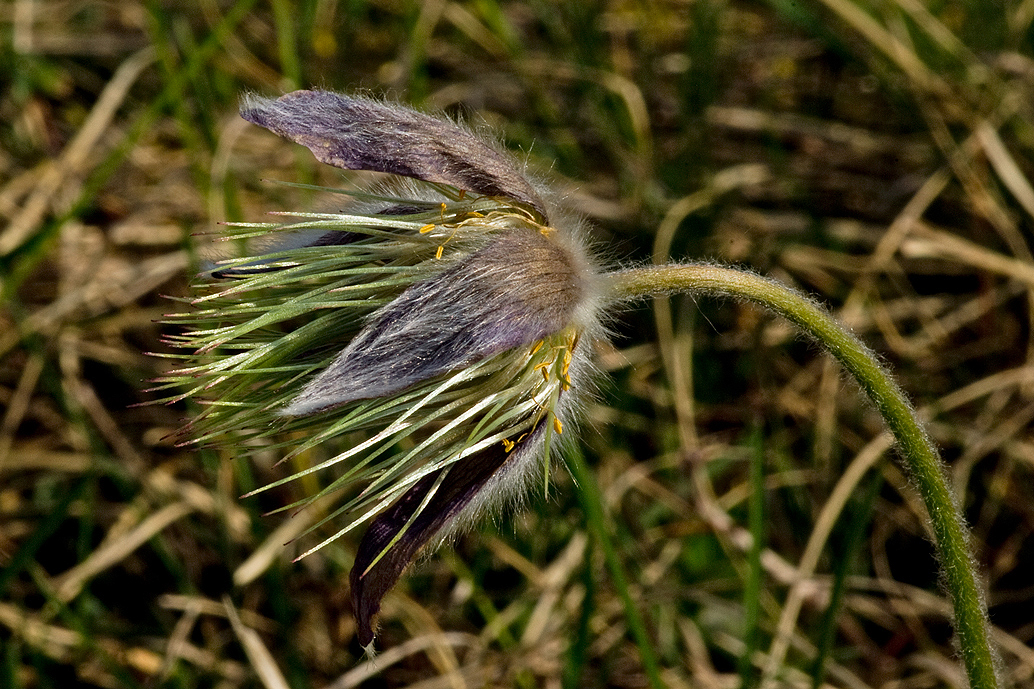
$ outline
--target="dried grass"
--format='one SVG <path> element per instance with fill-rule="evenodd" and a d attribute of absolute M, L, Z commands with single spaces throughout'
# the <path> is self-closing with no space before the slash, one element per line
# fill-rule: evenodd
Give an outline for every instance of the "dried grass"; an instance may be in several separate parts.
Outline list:
<path fill-rule="evenodd" d="M 379 656 L 366 658 L 355 642 L 345 583 L 355 544 L 349 538 L 295 564 L 284 544 L 311 522 L 261 515 L 300 497 L 287 488 L 244 502 L 236 496 L 282 475 L 273 457 L 250 466 L 208 451 L 188 451 L 167 440 L 192 407 L 137 407 L 163 362 L 142 355 L 161 348 L 156 318 L 174 306 L 161 295 L 183 295 L 208 233 L 222 220 L 260 220 L 265 211 L 319 205 L 302 190 L 263 184 L 264 178 L 338 184 L 340 178 L 281 141 L 241 124 L 233 112 L 240 91 L 271 93 L 306 84 L 381 92 L 486 119 L 593 218 L 612 256 L 637 260 L 707 256 L 751 266 L 817 294 L 888 360 L 929 421 L 973 530 L 1007 683 L 1034 688 L 1034 435 L 1034 260 L 1032 4 L 820 1 L 761 5 L 736 1 L 629 5 L 361 2 L 101 3 L 88 0 L 17 0 L 0 9 L 3 32 L 0 146 L 0 630 L 3 686 L 641 687 L 650 681 L 621 595 L 629 594 L 646 625 L 664 685 L 675 687 L 794 686 L 915 687 L 964 685 L 919 501 L 893 462 L 878 420 L 836 369 L 781 324 L 744 305 L 674 299 L 621 317 L 614 347 L 600 356 L 614 381 L 593 410 L 584 447 L 606 507 L 604 524 L 586 524 L 578 487 L 562 476 L 550 500 L 532 495 L 525 509 L 418 566 L 384 602 Z M 598 532 L 607 534 L 628 584 L 620 592 Z M 761 489 L 764 529 L 751 528 L 750 505 Z M 750 462 L 764 462 L 763 483 L 751 483 Z"/>

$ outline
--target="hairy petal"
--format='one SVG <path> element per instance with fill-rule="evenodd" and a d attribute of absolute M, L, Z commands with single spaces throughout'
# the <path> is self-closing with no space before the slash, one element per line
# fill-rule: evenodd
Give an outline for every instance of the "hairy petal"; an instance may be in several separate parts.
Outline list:
<path fill-rule="evenodd" d="M 350 576 L 351 594 L 359 642 L 366 648 L 374 639 L 372 620 L 380 608 L 381 601 L 422 548 L 433 540 L 440 540 L 449 533 L 457 520 L 462 521 L 463 512 L 471 509 L 475 512 L 486 503 L 481 493 L 499 493 L 495 484 L 500 481 L 522 482 L 521 471 L 531 466 L 542 437 L 540 421 L 539 429 L 530 433 L 513 452 L 507 453 L 499 443 L 424 477 L 372 523 L 361 541 Z M 443 471 L 448 473 L 428 503 L 417 512 Z"/>
<path fill-rule="evenodd" d="M 358 98 L 321 90 L 303 90 L 287 94 L 275 100 L 249 96 L 240 112 L 243 118 L 309 148 L 319 161 L 344 169 L 378 171 L 449 185 L 480 194 L 510 198 L 531 208 L 547 222 L 543 201 L 509 156 L 501 152 L 464 127 L 401 106 L 365 98 Z"/>
<path fill-rule="evenodd" d="M 324 371 L 317 375 L 283 411 L 284 415 L 305 415 L 356 400 L 387 396 L 434 376 L 483 359 L 516 346 L 529 345 L 566 327 L 585 291 L 584 281 L 568 251 L 533 228 L 511 228 L 486 246 L 433 277 L 409 287 L 391 303 L 374 314 L 366 326 Z"/>

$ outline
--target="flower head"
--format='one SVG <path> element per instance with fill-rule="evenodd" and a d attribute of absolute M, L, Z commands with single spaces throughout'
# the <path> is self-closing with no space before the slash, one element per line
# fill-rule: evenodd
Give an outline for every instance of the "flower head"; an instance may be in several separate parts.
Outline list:
<path fill-rule="evenodd" d="M 602 334 L 597 274 L 577 233 L 552 206 L 512 159 L 469 129 L 400 106 L 321 91 L 299 91 L 275 100 L 249 98 L 241 116 L 309 148 L 320 161 L 342 168 L 384 172 L 409 178 L 377 192 L 362 194 L 348 213 L 295 213 L 296 222 L 231 224 L 230 237 L 271 237 L 262 253 L 216 263 L 190 312 L 174 318 L 187 328 L 169 341 L 189 351 L 162 384 L 185 389 L 172 399 L 194 396 L 207 402 L 204 411 L 186 427 L 192 442 L 211 443 L 233 434 L 237 447 L 275 449 L 292 458 L 323 444 L 334 448 L 330 457 L 260 490 L 334 467 L 343 467 L 321 492 L 285 509 L 299 507 L 334 491 L 343 494 L 341 503 L 313 529 L 337 519 L 344 526 L 312 551 L 371 518 L 351 573 L 352 597 L 362 645 L 373 642 L 372 620 L 383 597 L 420 550 L 434 546 L 486 508 L 522 494 L 538 472 L 548 476 L 551 443 L 571 424 L 580 401 L 592 390 L 592 350 Z"/>

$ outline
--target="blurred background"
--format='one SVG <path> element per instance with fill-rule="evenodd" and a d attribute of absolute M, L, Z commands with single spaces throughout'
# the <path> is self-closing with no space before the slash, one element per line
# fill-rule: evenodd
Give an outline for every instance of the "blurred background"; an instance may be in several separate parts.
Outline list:
<path fill-rule="evenodd" d="M 355 641 L 346 581 L 359 531 L 294 564 L 288 516 L 263 514 L 302 495 L 303 484 L 240 501 L 246 490 L 284 475 L 285 468 L 236 460 L 233 453 L 176 446 L 169 438 L 196 406 L 146 406 L 148 381 L 164 371 L 161 315 L 181 308 L 206 245 L 222 220 L 262 221 L 268 211 L 312 208 L 312 194 L 267 180 L 342 184 L 341 172 L 316 165 L 308 152 L 236 117 L 242 92 L 275 95 L 308 85 L 384 96 L 488 126 L 590 221 L 602 253 L 613 264 L 707 259 L 749 267 L 814 294 L 883 357 L 925 417 L 970 522 L 1007 683 L 1034 688 L 1034 333 L 1034 186 L 1034 0 L 807 0 L 525 1 L 285 0 L 5 0 L 0 18 L 0 687 L 754 687 L 965 687 L 922 508 L 874 413 L 838 368 L 785 324 L 748 305 L 687 297 L 661 300 L 618 314 L 612 345 L 599 354 L 608 379 L 589 415 L 572 477 L 554 470 L 555 486 L 416 565 L 384 602 L 376 659 L 368 659 Z"/>

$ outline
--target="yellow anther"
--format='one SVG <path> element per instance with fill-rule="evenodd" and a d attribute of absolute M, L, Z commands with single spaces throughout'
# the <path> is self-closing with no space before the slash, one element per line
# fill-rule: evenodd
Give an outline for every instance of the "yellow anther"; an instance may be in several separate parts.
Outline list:
<path fill-rule="evenodd" d="M 435 257 L 435 259 L 441 259 L 441 258 L 443 254 L 444 248 L 445 247 L 440 245 L 437 249 Z"/>
<path fill-rule="evenodd" d="M 538 340 L 533 346 L 531 351 L 529 355 L 532 356 L 538 352 L 544 344 L 544 340 Z"/>
<path fill-rule="evenodd" d="M 430 232 L 435 229 L 436 225 L 432 224 L 428 224 L 420 228 L 419 231 L 420 234 L 425 234 Z"/>
<path fill-rule="evenodd" d="M 459 190 L 458 198 L 459 200 L 463 200 L 464 199 L 466 194 L 466 190 L 462 189 Z"/>
<path fill-rule="evenodd" d="M 562 424 L 558 418 L 555 415 L 553 418 L 553 426 L 557 434 L 562 434 L 563 431 Z"/>
<path fill-rule="evenodd" d="M 504 451 L 508 453 L 512 451 L 516 446 L 524 440 L 528 433 L 524 433 L 519 436 L 515 442 L 505 438 L 501 440 L 504 448 Z"/>

